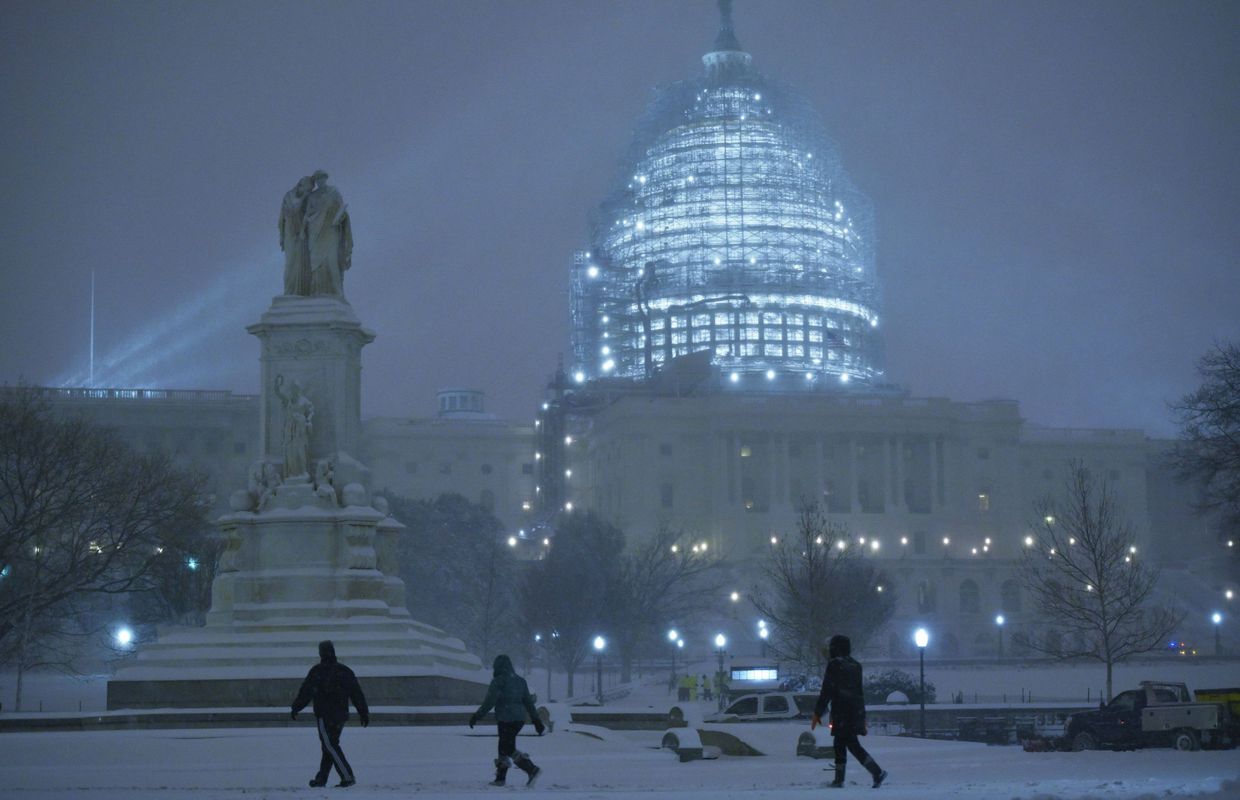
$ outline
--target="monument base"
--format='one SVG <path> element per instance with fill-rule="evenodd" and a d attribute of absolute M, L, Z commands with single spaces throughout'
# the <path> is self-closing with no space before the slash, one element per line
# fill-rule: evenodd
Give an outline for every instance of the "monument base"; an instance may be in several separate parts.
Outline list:
<path fill-rule="evenodd" d="M 108 710 L 182 708 L 206 709 L 275 707 L 288 709 L 301 686 L 302 678 L 266 678 L 239 677 L 226 679 L 146 680 L 112 680 L 107 687 L 107 706 Z M 413 676 L 375 676 L 359 675 L 359 682 L 370 706 L 431 706 L 474 705 L 482 701 L 487 685 L 474 681 L 437 675 Z"/>

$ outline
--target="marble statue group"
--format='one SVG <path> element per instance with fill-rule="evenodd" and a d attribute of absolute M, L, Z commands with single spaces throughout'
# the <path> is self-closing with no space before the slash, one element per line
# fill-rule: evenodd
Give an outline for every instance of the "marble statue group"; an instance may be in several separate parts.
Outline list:
<path fill-rule="evenodd" d="M 281 248 L 285 255 L 284 295 L 343 297 L 343 273 L 350 268 L 353 242 L 348 210 L 339 191 L 327 183 L 328 173 L 321 170 L 300 179 L 284 196 L 278 226 Z"/>

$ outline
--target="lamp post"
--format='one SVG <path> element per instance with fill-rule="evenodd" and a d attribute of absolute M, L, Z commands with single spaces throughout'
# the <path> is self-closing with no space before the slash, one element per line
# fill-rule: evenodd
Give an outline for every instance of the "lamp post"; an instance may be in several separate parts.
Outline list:
<path fill-rule="evenodd" d="M 667 633 L 667 638 L 672 646 L 672 659 L 671 666 L 672 680 L 674 681 L 676 673 L 676 662 L 677 642 L 680 641 L 679 635 L 677 629 L 669 629 Z"/>
<path fill-rule="evenodd" d="M 995 617 L 995 622 L 998 627 L 998 657 L 1003 659 L 1003 627 L 1005 623 L 1005 618 L 1001 613 Z"/>
<path fill-rule="evenodd" d="M 1221 647 L 1221 623 L 1223 618 L 1220 612 L 1214 612 L 1211 619 L 1214 625 L 1214 645 L 1215 655 L 1218 656 L 1222 654 Z"/>
<path fill-rule="evenodd" d="M 919 652 L 919 672 L 920 678 L 919 682 L 920 720 L 920 735 L 923 740 L 926 736 L 925 717 L 925 686 L 924 663 L 924 653 L 929 641 L 929 635 L 925 628 L 918 628 L 914 635 L 914 640 Z"/>
<path fill-rule="evenodd" d="M 767 654 L 767 643 L 769 636 L 769 630 L 764 621 L 760 623 L 758 633 L 761 642 L 761 657 L 765 658 Z"/>
<path fill-rule="evenodd" d="M 718 669 L 716 681 L 718 708 L 722 711 L 725 706 L 725 701 L 723 688 L 724 666 L 727 640 L 724 634 L 720 633 L 715 636 L 716 653 L 718 664 Z"/>
<path fill-rule="evenodd" d="M 593 642 L 596 658 L 596 671 L 597 699 L 600 707 L 603 703 L 602 661 L 603 652 L 606 646 L 606 641 L 604 637 L 600 636 L 596 636 Z"/>
<path fill-rule="evenodd" d="M 544 665 L 547 676 L 547 685 L 546 702 L 552 702 L 551 689 L 551 661 L 549 648 L 544 641 L 541 633 L 534 634 L 534 642 L 542 646 L 544 658 Z"/>

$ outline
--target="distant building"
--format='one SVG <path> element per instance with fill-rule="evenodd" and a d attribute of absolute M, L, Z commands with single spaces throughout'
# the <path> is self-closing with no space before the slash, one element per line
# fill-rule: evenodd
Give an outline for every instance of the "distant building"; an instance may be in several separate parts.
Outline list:
<path fill-rule="evenodd" d="M 1139 430 L 1060 430 L 1040 428 L 1022 419 L 1016 401 L 963 402 L 915 396 L 886 380 L 882 365 L 880 300 L 873 212 L 844 169 L 840 155 L 810 104 L 789 88 L 758 73 L 735 35 L 727 3 L 720 31 L 700 76 L 661 89 L 639 121 L 615 188 L 591 218 L 590 247 L 577 252 L 570 273 L 571 363 L 558 372 L 539 416 L 532 520 L 553 521 L 558 515 L 591 509 L 621 526 L 632 540 L 671 524 L 751 574 L 772 539 L 794 530 L 799 502 L 818 501 L 888 573 L 899 611 L 879 651 L 904 656 L 912 623 L 935 625 L 939 656 L 985 656 L 997 653 L 996 616 L 1002 613 L 1008 634 L 1044 635 L 1013 572 L 1040 497 L 1060 491 L 1072 460 L 1109 482 L 1136 532 L 1138 555 L 1180 570 L 1189 588 L 1177 600 L 1198 601 L 1221 586 L 1210 564 L 1220 545 L 1210 521 L 1191 512 L 1192 489 L 1176 482 L 1162 458 L 1171 443 L 1148 440 Z"/>
<path fill-rule="evenodd" d="M 897 614 L 880 650 L 893 656 L 909 655 L 908 634 L 917 623 L 935 626 L 940 657 L 988 656 L 997 654 L 996 615 L 1004 615 L 1010 655 L 1015 647 L 1013 634 L 1046 635 L 1014 573 L 1016 561 L 1032 530 L 1037 500 L 1062 492 L 1070 463 L 1076 460 L 1110 485 L 1136 534 L 1137 556 L 1163 566 L 1198 573 L 1200 596 L 1219 578 L 1211 569 L 1220 547 L 1209 519 L 1192 514 L 1190 488 L 1176 482 L 1162 459 L 1171 442 L 1148 440 L 1140 430 L 1047 429 L 1027 424 L 1012 401 L 970 403 L 892 395 L 782 393 L 736 389 L 718 374 L 690 394 L 664 394 L 654 390 L 593 396 L 594 407 L 576 406 L 565 422 L 572 444 L 565 448 L 565 502 L 577 509 L 593 509 L 639 540 L 665 524 L 685 531 L 685 543 L 701 543 L 751 573 L 772 543 L 795 530 L 799 503 L 818 502 L 857 539 L 857 546 L 889 576 L 885 590 L 898 596 Z"/>
<path fill-rule="evenodd" d="M 363 421 L 363 461 L 372 469 L 372 487 L 415 499 L 427 499 L 452 491 L 492 511 L 511 533 L 518 533 L 524 521 L 523 503 L 527 509 L 534 489 L 534 425 L 498 419 L 485 412 L 483 392 L 474 390 L 449 390 L 440 392 L 437 416 L 426 418 L 375 418 Z"/>
<path fill-rule="evenodd" d="M 97 424 L 114 429 L 127 444 L 142 453 L 166 452 L 177 466 L 201 472 L 206 478 L 206 488 L 211 497 L 213 515 L 228 513 L 230 492 L 247 487 L 248 466 L 258 457 L 259 425 L 259 400 L 257 395 L 241 395 L 226 391 L 165 389 L 67 388 L 40 387 L 34 390 L 58 413 L 83 417 Z"/>
<path fill-rule="evenodd" d="M 737 39 L 726 7 L 722 26 L 699 77 L 661 88 L 638 124 L 616 186 L 594 215 L 589 248 L 577 253 L 570 273 L 572 361 L 568 374 L 578 384 L 601 378 L 648 378 L 676 357 L 705 350 L 722 370 L 741 376 L 772 373 L 813 381 L 876 383 L 883 377 L 879 346 L 880 306 L 875 260 L 873 215 L 868 199 L 854 187 L 820 118 L 807 101 L 790 88 L 759 73 Z"/>

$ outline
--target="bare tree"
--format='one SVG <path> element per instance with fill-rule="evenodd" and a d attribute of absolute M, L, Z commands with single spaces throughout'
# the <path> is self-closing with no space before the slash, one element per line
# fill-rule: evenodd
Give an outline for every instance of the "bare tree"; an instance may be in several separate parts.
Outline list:
<path fill-rule="evenodd" d="M 61 613 L 68 603 L 119 596 L 153 588 L 153 571 L 164 549 L 187 549 L 192 538 L 202 531 L 208 504 L 202 492 L 202 478 L 176 470 L 165 455 L 139 455 L 126 446 L 112 431 L 75 418 L 59 419 L 33 391 L 20 388 L 0 391 L 0 576 L 0 652 L 28 646 L 37 622 Z"/>
<path fill-rule="evenodd" d="M 662 525 L 649 539 L 625 553 L 612 574 L 612 583 L 608 590 L 607 625 L 621 659 L 621 682 L 631 682 L 634 659 L 661 641 L 663 628 L 673 620 L 683 625 L 705 611 L 710 598 L 717 597 L 721 581 L 719 574 L 719 559 L 688 543 L 685 531 Z"/>
<path fill-rule="evenodd" d="M 1106 667 L 1106 699 L 1112 696 L 1112 666 L 1128 657 L 1156 649 L 1183 617 L 1171 609 L 1151 603 L 1159 572 L 1138 556 L 1133 531 L 1121 513 L 1107 481 L 1094 479 L 1081 462 L 1073 462 L 1061 498 L 1047 498 L 1037 503 L 1033 543 L 1022 552 L 1019 576 L 1041 615 L 1064 635 L 1026 639 L 1029 647 L 1057 658 L 1086 658 L 1101 661 Z"/>
<path fill-rule="evenodd" d="M 608 590 L 617 584 L 616 573 L 624 547 L 624 533 L 591 512 L 568 514 L 558 522 L 554 539 L 547 556 L 532 567 L 521 590 L 521 606 L 527 629 L 539 632 L 550 657 L 567 674 L 567 691 L 569 698 L 574 694 L 574 675 L 588 654 L 588 644 L 596 634 L 606 634 Z"/>
<path fill-rule="evenodd" d="M 431 500 L 417 501 L 387 493 L 393 516 L 409 528 L 399 540 L 398 557 L 408 605 L 417 618 L 460 635 L 471 649 L 485 658 L 517 643 L 515 592 L 517 588 L 514 557 L 502 541 L 503 526 L 490 511 L 458 494 L 443 494 Z"/>
<path fill-rule="evenodd" d="M 760 568 L 761 582 L 751 593 L 751 602 L 770 622 L 773 630 L 770 648 L 778 657 L 810 670 L 820 670 L 825 662 L 824 647 L 831 634 L 841 633 L 850 636 L 855 649 L 860 650 L 886 626 L 895 610 L 895 597 L 879 569 L 865 560 L 861 548 L 845 527 L 831 522 L 820 503 L 802 503 L 795 530 L 787 535 L 774 537 L 769 551 Z"/>
<path fill-rule="evenodd" d="M 1173 452 L 1173 461 L 1182 479 L 1199 481 L 1202 487 L 1201 507 L 1205 510 L 1217 510 L 1223 513 L 1226 526 L 1231 530 L 1240 530 L 1240 345 L 1234 344 L 1217 345 L 1198 361 L 1198 372 L 1202 380 L 1201 386 L 1173 407 L 1180 425 L 1181 441 Z M 1240 559 L 1240 552 L 1232 548 L 1232 559 Z"/>

